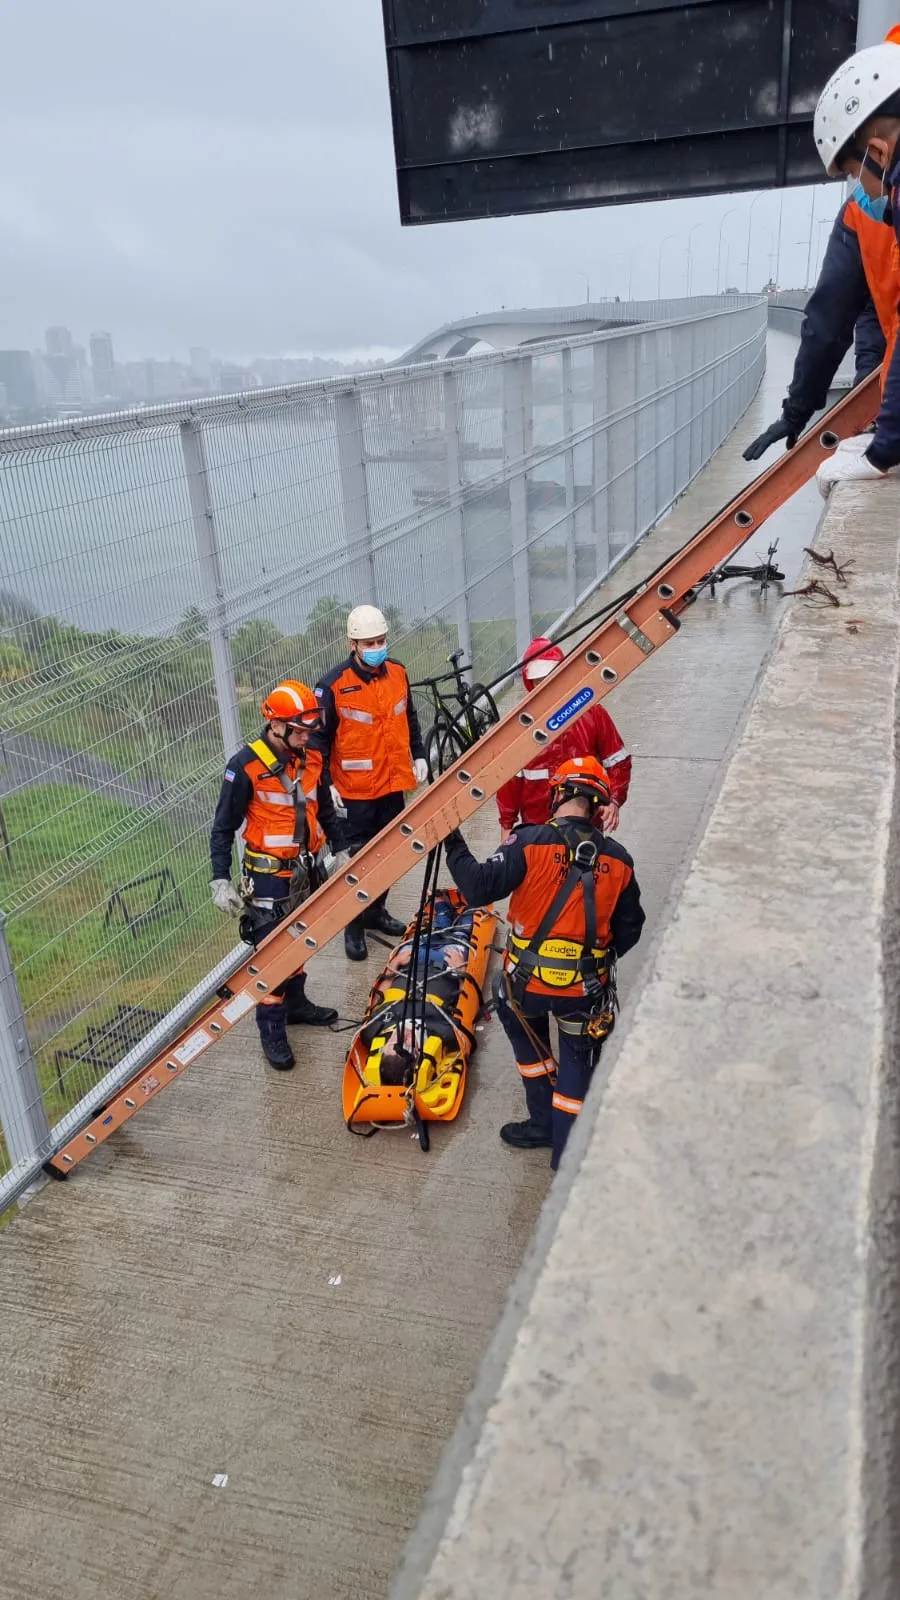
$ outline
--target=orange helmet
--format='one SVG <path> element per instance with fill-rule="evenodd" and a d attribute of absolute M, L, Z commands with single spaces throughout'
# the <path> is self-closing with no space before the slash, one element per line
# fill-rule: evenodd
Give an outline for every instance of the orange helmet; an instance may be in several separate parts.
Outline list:
<path fill-rule="evenodd" d="M 299 728 L 314 732 L 321 724 L 321 714 L 318 702 L 312 689 L 297 680 L 285 680 L 272 690 L 262 704 L 261 711 L 265 721 L 280 720 Z"/>
<path fill-rule="evenodd" d="M 592 807 L 609 805 L 611 795 L 609 780 L 601 763 L 594 756 L 582 756 L 564 761 L 550 779 L 551 797 L 554 809 L 565 800 L 577 797 L 589 799 Z"/>

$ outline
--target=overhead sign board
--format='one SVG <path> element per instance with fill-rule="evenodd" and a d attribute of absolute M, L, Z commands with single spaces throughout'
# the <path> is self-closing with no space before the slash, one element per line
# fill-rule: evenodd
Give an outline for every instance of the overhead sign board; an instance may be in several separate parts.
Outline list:
<path fill-rule="evenodd" d="M 415 224 L 716 193 L 814 181 L 824 176 L 811 137 L 812 115 L 819 92 L 833 69 L 856 48 L 857 6 L 842 0 L 605 0 L 383 0 L 401 219 Z"/>

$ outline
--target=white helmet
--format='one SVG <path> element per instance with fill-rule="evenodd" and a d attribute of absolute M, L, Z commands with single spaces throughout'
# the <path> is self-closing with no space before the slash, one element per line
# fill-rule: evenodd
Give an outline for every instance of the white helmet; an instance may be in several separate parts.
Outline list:
<path fill-rule="evenodd" d="M 819 97 L 814 116 L 814 136 L 817 150 L 829 176 L 837 177 L 841 175 L 836 159 L 865 123 L 900 92 L 900 29 L 894 28 L 883 43 L 863 49 L 847 59 L 832 75 Z"/>
<path fill-rule="evenodd" d="M 387 622 L 381 611 L 372 605 L 364 604 L 353 608 L 347 620 L 347 636 L 350 641 L 377 638 L 387 634 Z"/>

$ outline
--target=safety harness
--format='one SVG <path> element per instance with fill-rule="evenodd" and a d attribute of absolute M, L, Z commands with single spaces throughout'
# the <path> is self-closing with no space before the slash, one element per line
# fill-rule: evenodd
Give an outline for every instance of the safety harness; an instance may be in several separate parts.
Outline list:
<path fill-rule="evenodd" d="M 590 1019 L 586 1031 L 599 1043 L 612 1031 L 617 1007 L 614 953 L 597 945 L 597 921 L 594 872 L 600 851 L 593 829 L 589 834 L 576 822 L 552 822 L 566 846 L 569 870 L 531 939 L 525 942 L 511 933 L 506 951 L 506 975 L 508 996 L 520 1018 L 529 980 L 536 976 L 551 988 L 569 989 L 581 982 Z M 585 931 L 583 944 L 552 938 L 553 931 L 571 897 L 580 888 L 583 898 Z"/>
<path fill-rule="evenodd" d="M 303 757 L 297 779 L 291 780 L 287 775 L 282 764 L 263 739 L 250 742 L 249 747 L 292 800 L 294 816 L 293 837 L 299 848 L 298 855 L 290 860 L 247 848 L 244 853 L 245 870 L 242 876 L 240 892 L 247 905 L 246 917 L 250 924 L 260 925 L 273 919 L 279 920 L 306 900 L 323 879 L 315 856 L 310 852 L 306 800 L 301 783 Z M 253 872 L 284 875 L 290 867 L 290 885 L 288 895 L 273 908 L 254 906 Z"/>

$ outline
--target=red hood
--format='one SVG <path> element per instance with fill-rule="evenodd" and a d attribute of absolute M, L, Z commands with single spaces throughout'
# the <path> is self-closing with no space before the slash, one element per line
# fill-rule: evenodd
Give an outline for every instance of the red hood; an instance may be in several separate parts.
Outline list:
<path fill-rule="evenodd" d="M 532 687 L 529 683 L 525 670 L 528 662 L 539 658 L 550 661 L 555 664 L 562 662 L 565 657 L 564 651 L 547 637 L 539 636 L 532 640 L 527 648 L 523 658 L 522 677 L 526 689 Z"/>

